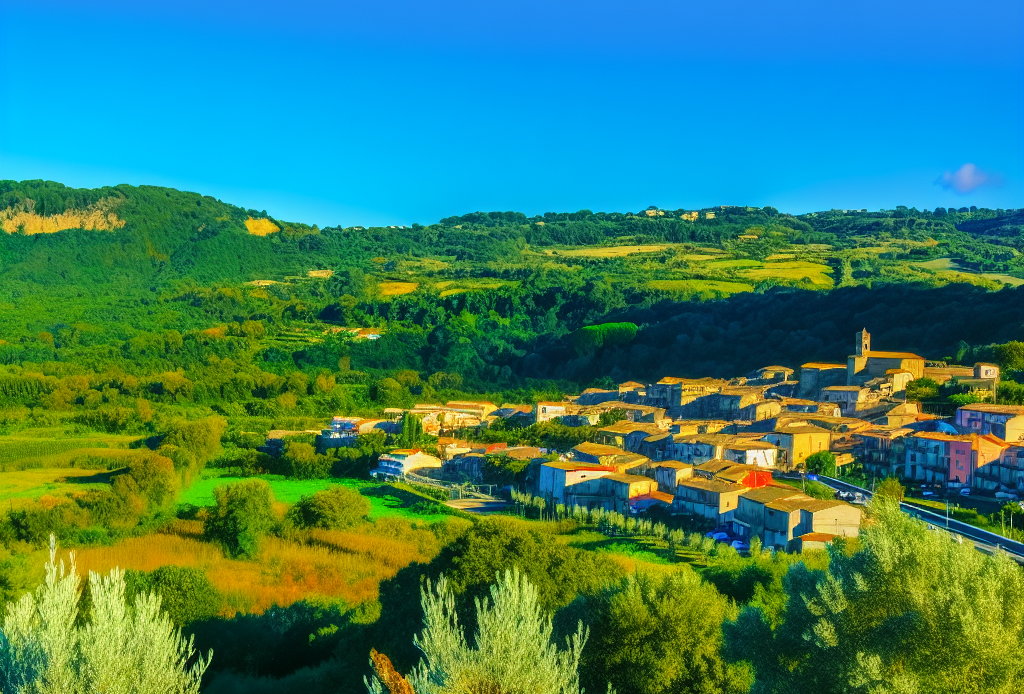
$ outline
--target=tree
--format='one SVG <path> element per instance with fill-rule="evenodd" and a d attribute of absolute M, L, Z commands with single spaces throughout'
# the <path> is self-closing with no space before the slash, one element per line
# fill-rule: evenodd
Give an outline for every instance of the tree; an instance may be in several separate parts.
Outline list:
<path fill-rule="evenodd" d="M 330 474 L 332 461 L 324 455 L 317 454 L 314 447 L 308 443 L 300 441 L 286 441 L 281 457 L 282 466 L 288 475 L 297 479 L 320 479 L 327 478 Z"/>
<path fill-rule="evenodd" d="M 827 476 L 835 476 L 837 469 L 835 455 L 828 451 L 823 450 L 814 453 L 808 456 L 805 460 L 806 471 Z"/>
<path fill-rule="evenodd" d="M 52 535 L 44 583 L 9 606 L 0 633 L 0 691 L 39 694 L 84 694 L 88 692 L 104 692 L 110 694 L 198 694 L 202 676 L 209 665 L 212 655 L 196 657 L 192 639 L 186 640 L 162 610 L 160 598 L 152 593 L 139 594 L 131 605 L 126 602 L 124 573 L 115 568 L 106 578 L 92 572 L 88 578 L 92 605 L 87 619 L 79 621 L 80 583 L 72 553 L 68 573 L 63 561 L 57 563 L 55 542 Z"/>
<path fill-rule="evenodd" d="M 996 345 L 994 349 L 997 361 L 1002 369 L 1008 371 L 1012 370 L 1016 371 L 1020 371 L 1024 370 L 1024 342 L 1018 341 L 1011 341 L 1000 345 Z"/>
<path fill-rule="evenodd" d="M 453 692 L 500 692 L 504 694 L 580 694 L 578 663 L 588 634 L 581 622 L 562 650 L 552 639 L 553 630 L 550 616 L 544 613 L 538 601 L 537 589 L 516 569 L 498 576 L 498 582 L 490 588 L 490 597 L 476 602 L 477 626 L 473 646 L 469 645 L 455 609 L 455 598 L 444 576 L 434 586 L 430 582 L 420 591 L 424 618 L 424 629 L 413 641 L 424 657 L 407 679 L 412 691 L 418 694 L 449 694 Z M 376 675 L 366 684 L 371 694 L 383 694 L 382 680 Z M 395 678 L 387 677 L 390 692 L 403 691 Z"/>
<path fill-rule="evenodd" d="M 593 636 L 583 651 L 581 672 L 588 691 L 596 691 L 609 681 L 620 694 L 660 694 L 691 692 L 742 693 L 750 688 L 750 675 L 747 666 L 728 663 L 721 656 L 723 621 L 736 619 L 737 609 L 710 584 L 703 581 L 695 571 L 684 565 L 673 573 L 659 576 L 639 574 L 629 576 L 593 597 L 581 598 L 567 610 L 569 621 L 579 616 L 591 627 Z"/>
<path fill-rule="evenodd" d="M 370 500 L 352 489 L 342 486 L 336 486 L 329 489 L 320 491 L 308 496 L 304 496 L 289 509 L 286 517 L 301 528 L 317 528 L 329 530 L 336 530 L 352 527 L 367 519 L 371 508 Z"/>
<path fill-rule="evenodd" d="M 855 552 L 841 539 L 830 545 L 828 568 L 814 571 L 802 563 L 793 564 L 784 581 L 787 603 L 779 627 L 771 629 L 760 608 L 745 607 L 737 621 L 726 628 L 727 656 L 752 663 L 756 678 L 753 692 L 760 694 L 837 694 L 851 692 L 880 693 L 1009 694 L 1019 692 L 1024 670 L 1019 654 L 1024 644 L 1024 626 L 1020 606 L 1024 598 L 1024 572 L 1002 553 L 988 556 L 902 513 L 894 501 L 882 498 L 872 502 L 869 510 L 873 522 L 864 526 Z"/>
<path fill-rule="evenodd" d="M 269 484 L 265 480 L 254 479 L 214 488 L 216 506 L 205 522 L 204 533 L 207 537 L 219 543 L 231 557 L 253 558 L 258 554 L 262 538 L 272 529 L 277 521 L 273 511 L 273 494 Z"/>
<path fill-rule="evenodd" d="M 875 496 L 886 498 L 898 502 L 902 502 L 904 498 L 905 489 L 896 477 L 888 477 L 878 484 L 874 491 Z"/>
<path fill-rule="evenodd" d="M 915 401 L 920 402 L 936 398 L 939 394 L 939 384 L 931 378 L 919 378 L 911 381 L 907 384 L 906 391 L 906 399 L 909 401 Z"/>

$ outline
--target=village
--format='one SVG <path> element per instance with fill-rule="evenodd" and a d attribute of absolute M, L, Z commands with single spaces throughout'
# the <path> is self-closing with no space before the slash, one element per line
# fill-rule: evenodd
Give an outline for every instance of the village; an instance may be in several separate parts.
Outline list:
<path fill-rule="evenodd" d="M 831 499 L 805 493 L 806 480 L 831 480 L 855 469 L 863 480 L 897 479 L 924 498 L 939 496 L 999 501 L 1016 500 L 1024 485 L 1024 407 L 992 404 L 1001 373 L 995 364 L 979 363 L 972 368 L 928 362 L 917 354 L 873 350 L 869 332 L 858 331 L 847 363 L 805 363 L 798 369 L 772 365 L 732 380 L 665 377 L 653 383 L 624 382 L 615 389 L 590 389 L 559 402 L 498 406 L 490 402 L 458 401 L 387 410 L 381 420 L 339 416 L 316 438 L 319 450 L 352 445 L 358 435 L 374 431 L 398 433 L 410 414 L 419 420 L 425 434 L 438 437 L 436 451 L 402 448 L 382 455 L 372 474 L 382 478 L 448 482 L 481 482 L 491 459 L 515 460 L 525 471 L 518 489 L 503 490 L 542 498 L 548 507 L 596 509 L 632 516 L 653 512 L 687 517 L 712 530 L 709 534 L 743 551 L 755 537 L 763 547 L 787 551 L 820 548 L 837 537 L 857 537 L 861 527 L 863 496 L 837 490 Z M 569 427 L 595 426 L 594 439 L 564 450 L 465 441 L 457 436 L 497 426 L 507 429 L 553 421 Z M 923 412 L 919 404 L 906 399 L 907 384 L 919 378 L 956 383 L 984 401 L 965 405 L 946 415 Z"/>

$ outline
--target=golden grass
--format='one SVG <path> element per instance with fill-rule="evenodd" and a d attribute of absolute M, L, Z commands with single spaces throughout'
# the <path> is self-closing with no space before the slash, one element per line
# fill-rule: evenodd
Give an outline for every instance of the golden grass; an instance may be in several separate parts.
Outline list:
<path fill-rule="evenodd" d="M 270 286 L 276 284 L 281 284 L 281 282 L 272 280 L 254 280 L 246 283 L 246 284 L 258 287 L 265 287 Z"/>
<path fill-rule="evenodd" d="M 55 499 L 62 501 L 91 489 L 107 487 L 106 483 L 82 483 L 66 482 L 70 478 L 91 476 L 103 471 L 70 468 L 56 469 L 34 469 L 19 471 L 9 471 L 0 473 L 0 510 L 20 509 L 46 499 L 44 505 L 54 506 Z M 107 448 L 100 451 L 109 452 Z"/>
<path fill-rule="evenodd" d="M 330 278 L 333 274 L 333 270 L 329 269 L 320 269 L 318 270 L 312 270 L 308 271 L 307 276 L 310 278 L 316 278 L 325 279 Z"/>
<path fill-rule="evenodd" d="M 254 219 L 250 217 L 244 222 L 250 234 L 260 236 L 266 236 L 273 233 L 279 232 L 280 228 L 269 219 Z"/>
<path fill-rule="evenodd" d="M 385 297 L 402 295 L 414 292 L 420 286 L 415 282 L 408 282 L 393 281 L 389 282 L 381 282 L 380 287 L 381 295 Z"/>
<path fill-rule="evenodd" d="M 795 258 L 795 254 L 785 253 L 781 253 L 779 254 L 775 254 L 769 255 L 765 260 L 769 262 L 775 261 L 792 260 Z"/>
<path fill-rule="evenodd" d="M 753 267 L 758 267 L 763 266 L 761 262 L 755 260 L 745 259 L 733 259 L 729 260 L 717 260 L 706 264 L 706 267 L 710 269 L 727 269 Z"/>
<path fill-rule="evenodd" d="M 34 203 L 25 206 L 20 205 L 0 211 L 0 227 L 9 234 L 21 231 L 28 235 L 56 233 L 63 230 L 78 229 L 105 231 L 122 228 L 125 224 L 113 211 L 121 201 L 113 198 L 105 198 L 83 210 L 67 210 L 63 213 L 41 216 L 33 211 Z"/>
<path fill-rule="evenodd" d="M 831 268 L 825 265 L 803 261 L 792 261 L 788 262 L 767 263 L 763 267 L 749 268 L 740 270 L 739 274 L 746 278 L 757 280 L 772 278 L 797 281 L 806 280 L 816 285 L 830 287 L 834 284 L 831 275 Z"/>
<path fill-rule="evenodd" d="M 177 521 L 162 533 L 125 540 L 112 547 L 85 548 L 78 553 L 78 566 L 83 575 L 90 570 L 104 573 L 115 567 L 149 571 L 169 564 L 201 569 L 226 599 L 221 613 L 229 617 L 237 612 L 261 613 L 274 606 L 284 606 L 313 597 L 340 599 L 351 605 L 374 600 L 378 597 L 379 584 L 413 562 L 430 562 L 441 550 L 440 542 L 430 530 L 412 528 L 410 523 L 389 517 L 350 531 L 312 531 L 295 541 L 271 537 L 265 539 L 259 557 L 253 562 L 225 558 L 219 547 L 201 540 L 202 524 L 198 521 Z"/>
<path fill-rule="evenodd" d="M 669 245 L 623 245 L 621 246 L 597 247 L 587 247 L 561 250 L 545 249 L 544 253 L 548 255 L 558 255 L 572 257 L 584 257 L 609 258 L 622 257 L 638 253 L 651 253 L 663 251 L 673 247 Z"/>
<path fill-rule="evenodd" d="M 713 280 L 653 280 L 646 283 L 647 288 L 671 293 L 692 295 L 699 294 L 729 294 L 752 291 L 754 286 L 745 283 Z"/>

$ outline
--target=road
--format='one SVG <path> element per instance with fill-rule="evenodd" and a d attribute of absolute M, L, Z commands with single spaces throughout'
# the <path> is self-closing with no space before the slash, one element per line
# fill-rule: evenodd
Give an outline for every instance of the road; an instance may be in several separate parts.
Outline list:
<path fill-rule="evenodd" d="M 1024 563 L 1024 544 L 1016 542 L 1002 536 L 983 530 L 971 525 L 952 519 L 947 520 L 945 514 L 933 512 L 901 502 L 901 509 L 908 514 L 921 519 L 933 525 L 972 540 L 980 551 L 990 553 L 998 548 L 1003 550 L 1020 563 Z M 859 492 L 869 499 L 872 495 L 872 491 L 835 479 L 819 475 L 818 480 L 824 484 L 838 490 L 853 492 Z"/>

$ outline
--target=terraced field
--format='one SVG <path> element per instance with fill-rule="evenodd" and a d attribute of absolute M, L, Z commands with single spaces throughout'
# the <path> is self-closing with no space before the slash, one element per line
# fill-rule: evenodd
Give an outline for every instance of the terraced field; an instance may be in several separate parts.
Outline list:
<path fill-rule="evenodd" d="M 102 471 L 74 468 L 57 468 L 55 469 L 37 469 L 3 472 L 0 476 L 0 509 L 7 510 L 22 508 L 38 500 L 45 502 L 58 503 L 59 498 L 76 495 L 91 489 L 101 489 L 109 486 Z"/>
<path fill-rule="evenodd" d="M 387 297 L 398 296 L 414 292 L 420 284 L 416 282 L 410 282 L 390 281 L 380 283 L 380 292 L 383 297 Z"/>
<path fill-rule="evenodd" d="M 790 261 L 786 262 L 776 262 L 760 264 L 745 268 L 737 274 L 752 280 L 759 281 L 771 278 L 788 281 L 809 281 L 815 285 L 825 288 L 829 288 L 833 286 L 830 268 L 826 265 L 803 261 Z"/>
<path fill-rule="evenodd" d="M 109 453 L 111 449 L 125 449 L 139 437 L 130 436 L 97 434 L 93 436 L 81 437 L 70 437 L 55 430 L 42 429 L 24 431 L 15 436 L 0 436 L 0 473 L 30 468 L 51 467 L 66 467 L 68 459 L 76 454 L 85 455 L 90 452 Z"/>
<path fill-rule="evenodd" d="M 753 291 L 753 286 L 747 283 L 712 280 L 653 280 L 646 283 L 648 288 L 673 294 L 691 296 L 697 295 L 706 296 L 725 296 L 741 292 Z"/>

